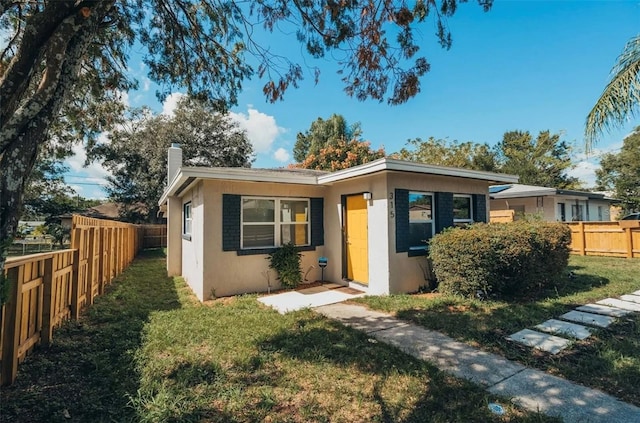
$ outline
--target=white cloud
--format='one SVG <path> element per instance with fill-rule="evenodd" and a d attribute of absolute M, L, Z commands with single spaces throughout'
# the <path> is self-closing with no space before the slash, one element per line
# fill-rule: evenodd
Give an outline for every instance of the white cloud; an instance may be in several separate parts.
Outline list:
<path fill-rule="evenodd" d="M 87 156 L 83 145 L 75 145 L 72 150 L 74 155 L 68 158 L 65 162 L 73 172 L 83 172 L 89 177 L 94 177 L 102 179 L 111 173 L 99 163 L 95 162 L 86 167 L 84 166 Z"/>
<path fill-rule="evenodd" d="M 180 99 L 181 99 L 187 95 L 185 94 L 177 92 L 176 93 L 172 93 L 167 96 L 163 104 L 162 114 L 169 116 L 173 116 L 175 110 Z"/>
<path fill-rule="evenodd" d="M 249 105 L 247 114 L 241 113 L 236 113 L 232 112 L 229 114 L 232 120 L 236 121 L 242 129 L 246 130 L 248 138 L 252 144 L 256 153 L 265 153 L 269 152 L 275 139 L 280 135 L 287 131 L 283 128 L 278 126 L 274 117 L 261 112 Z M 282 158 L 282 153 L 279 154 Z"/>
<path fill-rule="evenodd" d="M 116 94 L 118 96 L 118 100 L 125 106 L 129 107 L 130 105 L 128 92 L 124 91 L 117 91 Z"/>
<path fill-rule="evenodd" d="M 574 168 L 567 172 L 568 176 L 578 178 L 582 182 L 584 186 L 589 188 L 595 186 L 596 176 L 595 174 L 596 170 L 600 168 L 599 164 L 597 164 L 591 161 L 584 160 L 579 162 L 578 162 Z"/>
<path fill-rule="evenodd" d="M 142 80 L 142 90 L 146 92 L 147 91 L 149 91 L 151 84 L 152 81 L 147 77 L 143 77 Z"/>
<path fill-rule="evenodd" d="M 278 148 L 274 153 L 273 155 L 274 159 L 280 162 L 284 163 L 289 161 L 290 159 L 290 155 L 288 151 L 283 148 Z"/>

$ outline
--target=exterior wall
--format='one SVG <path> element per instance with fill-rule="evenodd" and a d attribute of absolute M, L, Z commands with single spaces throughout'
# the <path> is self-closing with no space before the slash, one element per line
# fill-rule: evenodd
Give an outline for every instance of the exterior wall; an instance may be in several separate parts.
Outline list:
<path fill-rule="evenodd" d="M 578 215 L 574 214 L 572 206 L 577 204 L 583 207 L 584 212 L 581 221 L 596 221 L 600 220 L 598 210 L 598 206 L 602 207 L 602 220 L 607 221 L 611 220 L 610 207 L 610 202 L 605 200 L 588 200 L 583 197 L 551 196 L 544 197 L 530 197 L 503 199 L 491 199 L 490 204 L 491 210 L 507 210 L 514 207 L 523 206 L 526 214 L 540 214 L 545 221 L 561 221 L 561 216 L 559 210 L 559 204 L 565 204 L 565 221 L 569 222 L 578 219 Z M 538 207 L 541 203 L 543 207 Z M 539 202 L 541 198 L 542 203 Z"/>
<path fill-rule="evenodd" d="M 383 172 L 369 176 L 338 182 L 328 188 L 325 197 L 325 255 L 328 259 L 328 265 L 325 271 L 326 279 L 341 284 L 344 278 L 343 253 L 344 248 L 343 235 L 342 196 L 361 194 L 365 192 L 372 192 L 372 198 L 368 203 L 368 246 L 369 264 L 368 273 L 369 277 L 367 292 L 372 295 L 389 294 L 389 288 L 388 237 L 388 221 L 387 176 Z"/>
<path fill-rule="evenodd" d="M 204 247 L 204 243 L 206 236 L 204 230 L 206 213 L 203 201 L 203 183 L 199 182 L 192 190 L 183 195 L 181 205 L 181 215 L 180 224 L 182 233 L 182 206 L 191 200 L 192 229 L 191 240 L 182 238 L 182 275 L 194 292 L 197 297 L 202 301 L 207 299 L 207 291 L 203 289 L 203 275 L 206 270 L 207 264 L 205 260 Z"/>
<path fill-rule="evenodd" d="M 409 257 L 408 252 L 396 253 L 396 240 L 395 201 L 392 196 L 397 189 L 416 191 L 487 195 L 488 182 L 443 176 L 421 175 L 397 172 L 382 172 L 322 186 L 209 180 L 203 181 L 184 194 L 179 203 L 179 218 L 172 219 L 171 228 L 178 224 L 182 232 L 182 204 L 192 201 L 192 240 L 182 239 L 182 275 L 201 301 L 216 296 L 226 296 L 250 292 L 261 292 L 281 288 L 274 271 L 269 269 L 268 254 L 238 255 L 237 251 L 223 251 L 223 194 L 277 197 L 324 198 L 324 245 L 302 253 L 302 270 L 308 281 L 320 280 L 322 271 L 317 265 L 318 257 L 323 256 L 328 257 L 328 265 L 325 271 L 325 281 L 345 283 L 342 202 L 344 196 L 371 192 L 372 198 L 368 203 L 368 280 L 367 293 L 376 295 L 415 291 L 426 284 L 424 269 L 426 262 L 425 256 Z"/>
<path fill-rule="evenodd" d="M 589 200 L 589 213 L 590 221 L 611 221 L 610 206 L 609 201 L 595 200 Z M 598 207 L 600 207 L 601 213 L 598 212 Z"/>
<path fill-rule="evenodd" d="M 389 276 L 388 289 L 390 294 L 416 291 L 427 283 L 424 271 L 427 262 L 424 256 L 411 257 L 405 252 L 397 254 L 395 250 L 396 240 L 396 219 L 390 215 L 393 210 L 389 203 L 389 215 L 387 227 L 388 239 L 387 247 L 389 252 Z M 451 177 L 427 175 L 418 175 L 403 173 L 389 173 L 388 177 L 386 199 L 397 189 L 405 189 L 413 191 L 434 192 L 449 192 L 455 194 L 487 194 L 489 182 Z M 488 210 L 487 211 L 486 221 L 489 221 Z"/>
<path fill-rule="evenodd" d="M 182 239 L 181 235 L 182 231 L 182 200 L 178 197 L 169 197 L 167 203 L 167 226 L 167 272 L 169 276 L 177 276 L 182 274 Z"/>
<path fill-rule="evenodd" d="M 550 213 L 553 213 L 552 221 L 556 221 L 555 214 L 555 206 L 551 207 L 552 203 L 548 198 L 546 204 L 543 196 L 543 207 L 538 207 L 538 197 L 526 197 L 522 198 L 496 199 L 490 200 L 490 210 L 508 210 L 510 209 L 519 210 L 520 207 L 524 207 L 524 214 L 537 214 L 541 212 L 546 221 L 544 205 L 548 204 L 549 206 Z M 516 220 L 518 217 L 516 214 Z"/>
<path fill-rule="evenodd" d="M 323 197 L 325 188 L 321 187 L 289 184 L 261 183 L 207 180 L 202 183 L 202 190 L 204 202 L 204 224 L 200 232 L 203 238 L 202 248 L 204 263 L 202 290 L 205 300 L 213 296 L 226 296 L 250 292 L 265 292 L 269 290 L 269 282 L 272 289 L 279 289 L 280 285 L 276 278 L 276 272 L 269 269 L 268 254 L 244 255 L 240 256 L 234 251 L 222 251 L 222 194 L 227 194 L 284 197 Z M 302 264 L 303 276 L 309 270 L 307 277 L 310 281 L 318 280 L 322 277 L 316 261 L 324 254 L 325 247 L 318 246 L 314 251 L 302 252 Z M 325 220 L 325 234 L 328 227 Z"/>

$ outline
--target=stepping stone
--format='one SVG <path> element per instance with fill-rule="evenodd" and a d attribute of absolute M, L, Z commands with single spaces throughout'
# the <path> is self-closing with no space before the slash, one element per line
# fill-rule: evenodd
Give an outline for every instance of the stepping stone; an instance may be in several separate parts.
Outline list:
<path fill-rule="evenodd" d="M 572 342 L 567 339 L 552 335 L 527 329 L 525 329 L 513 334 L 506 338 L 510 340 L 554 354 L 556 354 L 567 347 Z"/>
<path fill-rule="evenodd" d="M 640 296 L 640 290 L 636 291 L 631 294 L 634 295 Z"/>
<path fill-rule="evenodd" d="M 622 309 L 631 311 L 640 312 L 640 304 L 630 302 L 612 298 L 608 298 L 603 300 L 595 302 L 598 304 L 601 304 Z"/>
<path fill-rule="evenodd" d="M 595 314 L 573 310 L 560 316 L 562 319 L 588 325 L 601 327 L 605 328 L 615 321 L 614 317 Z"/>
<path fill-rule="evenodd" d="M 636 303 L 640 303 L 640 295 L 622 295 L 620 298 L 625 301 L 633 302 Z"/>
<path fill-rule="evenodd" d="M 576 310 L 589 313 L 600 314 L 608 316 L 617 317 L 621 317 L 630 313 L 630 311 L 605 305 L 599 304 L 588 304 L 576 308 Z"/>
<path fill-rule="evenodd" d="M 550 319 L 534 327 L 547 332 L 555 333 L 568 336 L 582 340 L 590 336 L 591 332 L 587 327 L 574 323 L 570 323 L 554 319 Z"/>

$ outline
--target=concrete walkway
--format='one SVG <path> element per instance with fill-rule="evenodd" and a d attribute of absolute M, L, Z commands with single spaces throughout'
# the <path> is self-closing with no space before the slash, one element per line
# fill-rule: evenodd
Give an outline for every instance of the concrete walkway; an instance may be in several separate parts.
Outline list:
<path fill-rule="evenodd" d="M 408 354 L 436 365 L 441 370 L 482 385 L 491 393 L 512 399 L 514 403 L 528 410 L 541 412 L 548 415 L 561 417 L 567 423 L 577 422 L 584 423 L 640 423 L 640 408 L 630 405 L 600 391 L 582 386 L 537 370 L 531 369 L 496 355 L 479 350 L 441 334 L 395 318 L 386 314 L 370 310 L 358 305 L 334 304 L 315 308 L 317 312 L 346 325 L 365 332 L 380 341 L 396 346 Z"/>
<path fill-rule="evenodd" d="M 258 298 L 258 301 L 277 310 L 279 313 L 284 314 L 293 311 L 342 302 L 365 295 L 365 293 L 345 286 L 333 283 L 325 283 L 321 285 L 309 288 L 283 292 Z"/>

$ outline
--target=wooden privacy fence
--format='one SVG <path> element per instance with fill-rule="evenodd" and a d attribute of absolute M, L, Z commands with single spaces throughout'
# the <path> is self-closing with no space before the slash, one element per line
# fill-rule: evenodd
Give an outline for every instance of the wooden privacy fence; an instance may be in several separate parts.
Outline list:
<path fill-rule="evenodd" d="M 515 220 L 515 210 L 490 210 L 490 223 L 506 223 L 511 222 Z"/>
<path fill-rule="evenodd" d="M 106 286 L 129 265 L 143 245 L 144 230 L 141 226 L 74 215 L 72 220 L 71 249 L 11 258 L 7 259 L 5 266 L 5 275 L 10 283 L 8 300 L 0 311 L 0 381 L 3 386 L 14 382 L 19 364 L 37 344 L 47 345 L 52 341 L 53 329 L 69 318 L 77 318 L 82 308 L 93 303 L 95 297 L 103 293 Z"/>
<path fill-rule="evenodd" d="M 143 226 L 144 233 L 143 238 L 143 248 L 152 248 L 167 247 L 167 224 L 148 224 Z"/>
<path fill-rule="evenodd" d="M 571 229 L 572 233 L 571 252 L 575 254 L 635 258 L 640 257 L 640 227 L 636 227 L 636 222 L 629 222 L 621 221 L 619 222 L 575 222 L 567 223 Z"/>

